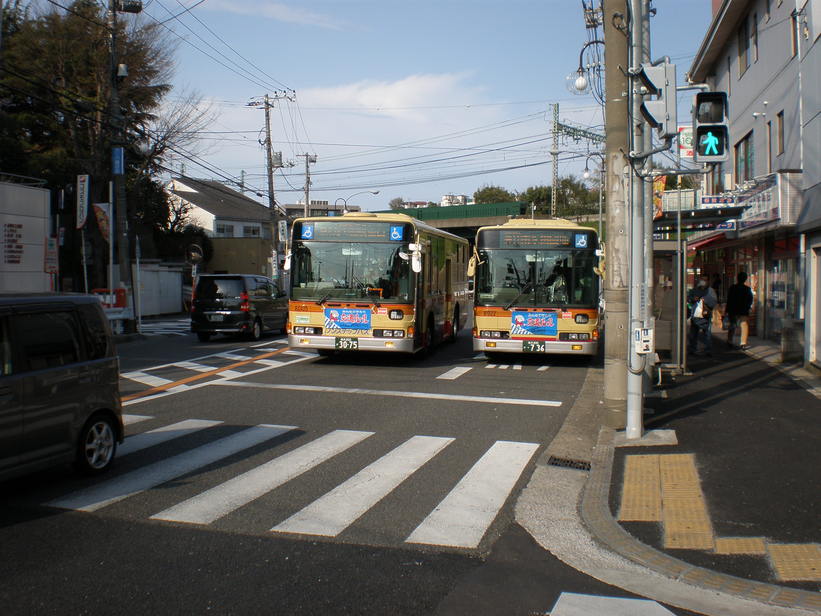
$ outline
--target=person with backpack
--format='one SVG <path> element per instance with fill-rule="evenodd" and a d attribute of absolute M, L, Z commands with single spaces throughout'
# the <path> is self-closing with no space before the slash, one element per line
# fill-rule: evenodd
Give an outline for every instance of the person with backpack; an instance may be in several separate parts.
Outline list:
<path fill-rule="evenodd" d="M 745 284 L 747 273 L 742 271 L 737 274 L 737 282 L 728 289 L 726 311 L 729 319 L 727 345 L 734 349 L 733 341 L 736 329 L 740 329 L 740 344 L 739 348 L 744 349 L 748 348 L 749 322 L 750 311 L 753 303 L 753 291 Z"/>
<path fill-rule="evenodd" d="M 716 308 L 718 301 L 715 291 L 709 284 L 707 277 L 700 277 L 695 288 L 689 290 L 687 298 L 688 304 L 691 308 L 690 315 L 690 325 L 688 335 L 688 350 L 699 356 L 698 343 L 701 339 L 703 346 L 703 355 L 712 356 L 712 338 L 711 331 L 712 311 Z"/>

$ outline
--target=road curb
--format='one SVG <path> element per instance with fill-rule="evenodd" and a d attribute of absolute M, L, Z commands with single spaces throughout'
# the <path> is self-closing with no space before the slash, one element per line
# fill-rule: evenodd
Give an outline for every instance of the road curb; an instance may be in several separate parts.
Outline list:
<path fill-rule="evenodd" d="M 778 608 L 793 608 L 821 614 L 821 594 L 762 582 L 747 580 L 692 565 L 653 548 L 639 541 L 622 528 L 612 516 L 609 507 L 609 503 L 614 455 L 614 444 L 615 430 L 601 427 L 591 463 L 591 470 L 583 490 L 580 506 L 581 521 L 595 539 L 612 551 L 633 562 L 668 578 L 711 592 L 720 592 L 740 599 Z"/>

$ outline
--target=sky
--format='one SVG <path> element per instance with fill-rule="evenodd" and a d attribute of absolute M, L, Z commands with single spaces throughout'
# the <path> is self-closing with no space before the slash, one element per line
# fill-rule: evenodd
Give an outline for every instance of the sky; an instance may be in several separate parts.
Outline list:
<path fill-rule="evenodd" d="M 248 103 L 279 94 L 271 113 L 273 149 L 282 153 L 285 166 L 274 176 L 277 203 L 295 203 L 304 200 L 305 154 L 317 157 L 311 165 L 311 199 L 360 206 L 366 210 L 387 209 L 390 199 L 439 202 L 444 194 L 469 195 L 488 184 L 516 191 L 552 182 L 552 105 L 558 103 L 560 122 L 603 134 L 602 107 L 590 93 L 570 93 L 566 79 L 575 79 L 582 47 L 595 33 L 586 29 L 580 0 L 144 0 L 143 21 L 158 22 L 176 47 L 170 104 L 195 92 L 210 109 L 212 119 L 189 148 L 197 155 L 170 165 L 192 177 L 239 181 L 244 170 L 250 196 L 267 193 L 263 139 L 264 111 Z M 651 24 L 651 57 L 670 56 L 681 84 L 710 22 L 711 0 L 659 0 Z M 559 176 L 581 175 L 586 165 L 596 174 L 598 144 L 564 138 L 559 141 Z M 688 118 L 691 94 L 680 95 L 679 121 Z M 602 46 L 594 43 L 586 49 L 602 51 Z"/>

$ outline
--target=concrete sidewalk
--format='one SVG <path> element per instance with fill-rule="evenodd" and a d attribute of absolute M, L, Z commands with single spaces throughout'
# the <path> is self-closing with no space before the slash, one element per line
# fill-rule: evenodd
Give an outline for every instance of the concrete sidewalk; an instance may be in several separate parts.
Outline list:
<path fill-rule="evenodd" d="M 818 470 L 821 466 L 821 431 L 819 427 L 821 379 L 794 364 L 779 364 L 780 348 L 752 337 L 747 351 L 732 350 L 716 337 L 712 357 L 691 357 L 690 374 L 664 383 L 646 400 L 645 437 L 641 443 L 624 442 L 623 434 L 600 428 L 602 370 L 594 368 L 559 434 L 548 448 L 517 506 L 517 520 L 546 548 L 565 562 L 602 581 L 658 601 L 700 613 L 730 615 L 821 614 L 821 538 Z"/>

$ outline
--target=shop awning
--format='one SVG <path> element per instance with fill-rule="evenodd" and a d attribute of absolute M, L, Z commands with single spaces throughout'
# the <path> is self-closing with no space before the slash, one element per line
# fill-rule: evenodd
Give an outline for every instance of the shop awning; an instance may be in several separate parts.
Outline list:
<path fill-rule="evenodd" d="M 687 243 L 687 250 L 699 250 L 711 245 L 716 244 L 723 242 L 726 238 L 724 232 L 719 234 L 715 235 L 690 242 Z"/>
<path fill-rule="evenodd" d="M 710 229 L 726 221 L 740 217 L 747 206 L 725 206 L 721 207 L 681 210 L 681 226 L 682 230 Z M 654 232 L 676 232 L 678 224 L 678 211 L 665 211 L 662 216 L 653 221 Z"/>

